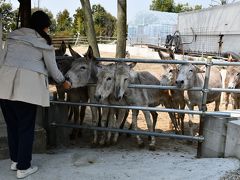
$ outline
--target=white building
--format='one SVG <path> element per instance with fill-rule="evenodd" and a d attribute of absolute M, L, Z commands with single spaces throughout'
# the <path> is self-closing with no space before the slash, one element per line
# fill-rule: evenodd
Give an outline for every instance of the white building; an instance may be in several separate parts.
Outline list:
<path fill-rule="evenodd" d="M 240 16 L 240 2 L 229 4 L 226 5 L 218 6 L 197 11 L 187 12 L 183 13 L 179 13 L 178 18 L 178 30 L 180 31 L 183 42 L 188 43 L 184 45 L 184 51 L 192 51 L 216 53 L 221 53 L 231 51 L 236 53 L 240 53 L 240 20 L 239 22 Z"/>

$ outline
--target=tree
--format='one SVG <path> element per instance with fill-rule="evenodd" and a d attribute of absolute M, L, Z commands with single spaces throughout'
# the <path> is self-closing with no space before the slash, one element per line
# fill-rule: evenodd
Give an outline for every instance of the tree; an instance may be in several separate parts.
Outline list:
<path fill-rule="evenodd" d="M 3 17 L 2 18 L 3 34 L 5 34 L 12 31 L 12 30 L 16 29 L 16 23 L 17 11 L 13 11 L 12 6 L 10 3 L 5 3 L 5 0 L 0 0 L 0 13 L 1 13 Z"/>
<path fill-rule="evenodd" d="M 116 18 L 109 13 L 99 4 L 97 5 L 93 5 L 92 8 L 94 24 L 95 29 L 97 37 L 98 36 L 113 36 L 114 34 L 115 29 L 116 25 Z"/>
<path fill-rule="evenodd" d="M 73 28 L 73 32 L 74 34 L 79 33 L 82 35 L 86 35 L 84 25 L 84 13 L 82 8 L 78 8 L 76 11 L 76 13 L 72 16 L 74 17 Z"/>
<path fill-rule="evenodd" d="M 116 26 L 116 18 L 109 13 L 99 4 L 92 6 L 92 11 L 91 9 L 93 19 L 94 27 L 96 35 L 97 36 L 112 36 L 115 34 Z M 74 16 L 73 31 L 74 35 L 75 34 L 78 32 L 82 35 L 86 35 L 85 29 L 84 26 L 85 21 L 84 20 L 84 13 L 83 9 L 78 8 L 73 16 Z"/>
<path fill-rule="evenodd" d="M 196 5 L 194 8 L 188 5 L 190 4 L 186 3 L 184 4 L 178 3 L 176 6 L 174 0 L 153 0 L 151 6 L 150 4 L 150 9 L 153 10 L 165 12 L 172 12 L 176 13 L 189 11 L 202 9 L 202 6 L 200 5 Z"/>
<path fill-rule="evenodd" d="M 31 10 L 31 0 L 19 0 L 20 4 L 19 8 L 19 12 L 21 24 L 21 27 L 30 27 Z"/>
<path fill-rule="evenodd" d="M 174 12 L 174 0 L 153 0 L 151 5 L 150 6 L 150 10 L 154 10 L 166 12 Z"/>
<path fill-rule="evenodd" d="M 126 47 L 127 29 L 127 25 L 126 21 L 127 17 L 126 11 L 127 13 L 127 7 L 126 0 L 118 0 L 117 7 L 117 39 L 116 54 L 116 58 L 125 58 L 126 51 Z"/>
<path fill-rule="evenodd" d="M 85 25 L 86 32 L 89 44 L 92 47 L 94 54 L 95 57 L 100 57 L 100 55 L 97 43 L 96 35 L 94 27 L 93 19 L 92 15 L 91 6 L 89 0 L 80 0 L 81 2 L 84 13 L 84 18 L 85 22 L 88 22 Z"/>
<path fill-rule="evenodd" d="M 56 19 L 57 23 L 56 30 L 62 32 L 68 33 L 71 32 L 72 28 L 72 19 L 69 14 L 68 10 L 64 9 L 66 10 L 63 10 L 63 12 L 59 12 L 57 15 Z"/>
<path fill-rule="evenodd" d="M 190 11 L 203 9 L 202 8 L 202 5 L 196 5 L 193 7 L 189 6 L 189 4 L 187 3 L 183 4 L 178 4 L 174 6 L 174 12 L 177 13 Z"/>
<path fill-rule="evenodd" d="M 103 35 L 112 37 L 113 36 L 114 36 L 116 29 L 116 25 L 117 19 L 109 13 L 106 13 L 106 17 L 105 24 L 104 33 Z"/>

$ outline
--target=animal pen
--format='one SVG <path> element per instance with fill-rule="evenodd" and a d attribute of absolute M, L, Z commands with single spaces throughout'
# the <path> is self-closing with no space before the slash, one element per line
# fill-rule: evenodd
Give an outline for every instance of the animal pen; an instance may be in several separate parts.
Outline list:
<path fill-rule="evenodd" d="M 198 143 L 197 153 L 197 157 L 201 157 L 202 153 L 202 143 L 204 140 L 203 133 L 204 121 L 206 116 L 210 116 L 229 117 L 231 116 L 230 112 L 208 112 L 206 106 L 207 96 L 208 92 L 240 92 L 240 91 L 235 89 L 213 88 L 209 88 L 208 84 L 210 76 L 211 66 L 239 66 L 240 64 L 239 62 L 225 62 L 217 60 L 217 61 L 213 60 L 210 58 L 205 61 L 196 61 L 174 60 L 167 60 L 145 59 L 128 59 L 118 58 L 114 59 L 110 58 L 97 58 L 98 61 L 110 62 L 114 61 L 115 62 L 127 62 L 150 63 L 177 64 L 184 64 L 191 63 L 195 65 L 202 65 L 206 66 L 205 77 L 204 83 L 203 87 L 195 87 L 190 90 L 197 91 L 202 91 L 203 96 L 202 97 L 202 109 L 198 110 L 184 110 L 164 108 L 145 107 L 139 106 L 126 106 L 110 105 L 87 103 L 77 103 L 67 102 L 51 101 L 51 105 L 67 105 L 90 106 L 108 108 L 108 107 L 113 108 L 129 109 L 142 110 L 162 112 L 171 112 L 180 113 L 193 114 L 200 115 L 199 136 L 193 136 L 181 135 L 165 133 L 152 132 L 144 131 L 137 131 L 124 129 L 120 129 L 100 127 L 87 126 L 83 125 L 77 125 L 68 123 L 58 122 L 55 118 L 55 121 L 52 121 L 50 125 L 55 128 L 60 127 L 77 128 L 84 129 L 88 129 L 100 131 L 107 131 L 125 133 L 133 134 L 138 135 L 143 135 L 160 137 L 173 138 L 181 140 L 186 140 L 197 141 Z M 140 84 L 142 85 L 136 84 L 130 84 L 129 88 L 159 89 L 160 90 L 170 89 L 174 90 L 179 88 L 173 86 L 148 85 Z"/>
<path fill-rule="evenodd" d="M 202 142 L 204 141 L 203 132 L 204 121 L 206 116 L 211 116 L 230 117 L 231 114 L 228 112 L 208 112 L 206 109 L 206 104 L 207 96 L 208 92 L 212 91 L 219 92 L 240 92 L 240 90 L 227 89 L 221 88 L 209 88 L 208 83 L 210 76 L 210 71 L 212 66 L 239 66 L 240 64 L 239 62 L 224 62 L 216 61 L 209 59 L 206 61 L 191 61 L 169 60 L 142 59 L 123 59 L 119 58 L 114 59 L 106 58 L 97 58 L 97 60 L 107 62 L 127 62 L 150 63 L 177 64 L 182 64 L 191 63 L 197 65 L 205 65 L 206 67 L 205 77 L 204 84 L 202 88 L 198 87 L 193 88 L 190 90 L 197 91 L 202 91 L 203 94 L 202 99 L 202 109 L 198 110 L 199 111 L 193 110 L 185 110 L 162 108 L 145 107 L 137 106 L 128 106 L 106 105 L 101 104 L 81 103 L 64 102 L 56 101 L 51 101 L 52 105 L 56 104 L 57 105 L 79 105 L 101 107 L 106 107 L 127 109 L 146 110 L 150 111 L 165 112 L 173 112 L 180 113 L 193 114 L 200 115 L 200 119 L 199 136 L 191 136 L 172 134 L 153 132 L 141 131 L 137 131 L 122 129 L 113 129 L 101 127 L 83 126 L 60 122 L 61 120 L 55 118 L 54 121 L 46 126 L 51 126 L 55 128 L 59 127 L 78 128 L 95 130 L 102 131 L 122 132 L 126 133 L 142 135 L 147 135 L 159 137 L 173 138 L 183 140 L 190 140 L 197 141 L 198 143 L 197 153 L 197 157 L 201 157 L 202 153 Z M 150 88 L 162 90 L 167 89 L 178 89 L 174 86 L 147 85 L 141 84 L 142 85 L 133 84 L 128 87 L 131 88 L 146 88 L 144 89 Z M 221 52 L 221 46 L 217 46 L 217 52 Z M 206 47 L 200 49 L 202 53 Z M 218 33 L 216 40 L 220 37 Z M 207 36 L 209 38 L 211 37 L 208 33 Z M 185 42 L 189 42 L 189 40 L 184 40 Z M 218 45 L 215 41 L 215 46 Z M 47 116 L 43 118 L 48 119 Z M 188 37 L 187 33 L 185 37 Z M 216 47 L 214 51 L 216 53 Z M 204 45 L 199 45 L 202 47 Z M 0 44 L 2 39 L 1 37 Z M 201 28 L 198 29 L 202 30 Z"/>

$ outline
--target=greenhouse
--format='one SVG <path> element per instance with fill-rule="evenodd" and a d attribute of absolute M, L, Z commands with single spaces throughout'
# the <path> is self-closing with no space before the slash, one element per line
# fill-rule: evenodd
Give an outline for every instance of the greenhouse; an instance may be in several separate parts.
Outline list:
<path fill-rule="evenodd" d="M 166 36 L 170 34 L 172 34 L 176 31 L 178 14 L 177 13 L 173 13 L 154 11 L 142 11 L 138 13 L 137 13 L 134 20 L 128 23 L 128 42 L 130 45 L 141 44 L 161 45 L 165 43 Z"/>

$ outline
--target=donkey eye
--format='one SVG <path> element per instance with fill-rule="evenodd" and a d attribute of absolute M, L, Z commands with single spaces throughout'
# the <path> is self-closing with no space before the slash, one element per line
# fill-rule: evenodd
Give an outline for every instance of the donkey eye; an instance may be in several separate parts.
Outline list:
<path fill-rule="evenodd" d="M 87 68 L 83 66 L 83 67 L 80 68 L 80 70 L 85 70 Z"/>
<path fill-rule="evenodd" d="M 193 72 L 192 68 L 190 71 L 189 69 L 189 72 Z"/>
<path fill-rule="evenodd" d="M 127 81 L 128 79 L 129 78 L 125 78 L 124 81 Z"/>
<path fill-rule="evenodd" d="M 169 73 L 172 73 L 172 69 L 171 70 L 170 68 Z"/>
<path fill-rule="evenodd" d="M 237 77 L 238 75 L 239 77 L 240 73 L 237 73 Z"/>
<path fill-rule="evenodd" d="M 113 78 L 109 77 L 108 76 L 107 81 L 109 81 Z"/>

